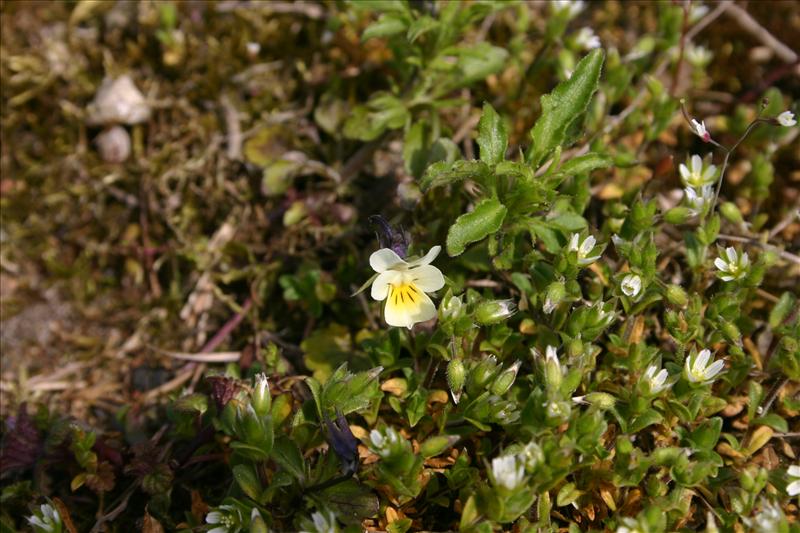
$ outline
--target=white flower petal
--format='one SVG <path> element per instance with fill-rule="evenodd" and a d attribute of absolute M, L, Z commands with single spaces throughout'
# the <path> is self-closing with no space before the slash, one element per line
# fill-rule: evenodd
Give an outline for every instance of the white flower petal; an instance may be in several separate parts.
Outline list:
<path fill-rule="evenodd" d="M 679 172 L 681 177 L 684 181 L 688 180 L 691 175 L 691 174 L 687 166 L 682 163 L 680 164 L 679 165 Z"/>
<path fill-rule="evenodd" d="M 705 369 L 705 375 L 706 379 L 712 379 L 723 369 L 724 365 L 724 361 L 720 360 L 717 360 Z"/>
<path fill-rule="evenodd" d="M 702 171 L 702 160 L 699 155 L 696 154 L 691 157 L 691 165 L 693 174 L 700 174 Z"/>
<path fill-rule="evenodd" d="M 788 475 L 793 477 L 797 477 L 800 478 L 800 465 L 791 465 L 787 470 Z"/>
<path fill-rule="evenodd" d="M 787 494 L 790 496 L 795 496 L 800 494 L 800 480 L 796 480 L 788 484 L 786 488 Z"/>
<path fill-rule="evenodd" d="M 580 238 L 578 233 L 573 233 L 570 239 L 568 246 L 568 250 L 571 251 L 577 251 L 579 248 L 579 238 Z"/>
<path fill-rule="evenodd" d="M 691 358 L 687 357 L 685 361 L 685 368 L 684 368 L 687 379 L 691 382 L 696 382 L 697 380 L 694 375 L 691 368 Z"/>
<path fill-rule="evenodd" d="M 729 266 L 722 258 L 719 257 L 715 259 L 714 264 L 719 270 L 724 272 L 728 272 L 730 267 Z"/>
<path fill-rule="evenodd" d="M 729 247 L 727 248 L 726 249 L 726 254 L 728 258 L 728 262 L 734 265 L 737 261 L 737 253 L 734 247 Z"/>
<path fill-rule="evenodd" d="M 596 240 L 594 236 L 590 236 L 585 239 L 581 245 L 580 250 L 581 255 L 586 256 L 590 253 L 595 246 Z"/>
<path fill-rule="evenodd" d="M 403 274 L 394 270 L 388 270 L 379 274 L 373 282 L 371 289 L 371 297 L 378 301 L 384 300 L 387 296 L 389 288 L 389 284 L 395 283 L 398 278 L 402 278 Z"/>
<path fill-rule="evenodd" d="M 425 292 L 433 292 L 442 288 L 445 283 L 444 277 L 439 269 L 431 265 L 426 264 L 415 268 L 410 271 L 411 281 L 415 286 Z"/>
<path fill-rule="evenodd" d="M 708 364 L 711 355 L 710 350 L 704 349 L 697 355 L 694 361 L 693 367 L 694 371 L 698 373 L 702 373 Z"/>
<path fill-rule="evenodd" d="M 408 263 L 409 268 L 417 266 L 426 265 L 432 263 L 439 254 L 441 250 L 441 245 L 436 245 L 431 248 L 423 257 L 414 261 Z"/>
<path fill-rule="evenodd" d="M 212 511 L 207 514 L 206 519 L 206 523 L 211 524 L 215 524 L 219 523 L 222 517 L 222 513 L 218 511 Z"/>
<path fill-rule="evenodd" d="M 399 267 L 403 268 L 407 268 L 408 264 L 402 259 L 392 250 L 388 248 L 383 248 L 371 254 L 369 261 L 371 267 L 377 272 L 381 273 L 387 270 Z"/>

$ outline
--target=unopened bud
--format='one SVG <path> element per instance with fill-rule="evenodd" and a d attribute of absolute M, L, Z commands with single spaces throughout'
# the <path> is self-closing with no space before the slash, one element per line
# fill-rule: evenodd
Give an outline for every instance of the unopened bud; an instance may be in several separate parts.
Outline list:
<path fill-rule="evenodd" d="M 583 343 L 580 338 L 576 338 L 571 340 L 567 346 L 567 354 L 571 357 L 576 357 L 582 354 L 584 349 Z"/>
<path fill-rule="evenodd" d="M 744 221 L 741 213 L 738 207 L 735 203 L 729 202 L 724 202 L 720 207 L 720 211 L 723 216 L 729 221 L 736 224 L 742 224 Z"/>
<path fill-rule="evenodd" d="M 456 318 L 462 314 L 463 310 L 463 304 L 460 296 L 446 295 L 443 299 L 440 305 L 440 311 L 443 319 Z"/>
<path fill-rule="evenodd" d="M 683 224 L 690 218 L 692 214 L 692 210 L 687 207 L 680 206 L 670 209 L 664 213 L 664 219 L 667 223 L 672 224 Z"/>
<path fill-rule="evenodd" d="M 515 303 L 509 299 L 504 300 L 485 300 L 478 305 L 475 311 L 475 319 L 479 324 L 486 325 L 490 325 L 499 323 L 507 319 L 515 314 L 517 310 Z"/>
<path fill-rule="evenodd" d="M 476 389 L 479 390 L 485 389 L 497 371 L 496 364 L 496 360 L 494 356 L 490 356 L 478 363 L 478 364 L 470 373 L 470 379 L 473 383 Z"/>
<path fill-rule="evenodd" d="M 251 519 L 249 533 L 268 533 L 269 531 L 266 523 L 257 508 L 253 508 L 251 515 Z"/>
<path fill-rule="evenodd" d="M 449 436 L 435 436 L 428 439 L 420 445 L 420 453 L 423 457 L 428 458 L 439 455 L 455 444 L 461 438 L 456 435 L 451 435 Z"/>
<path fill-rule="evenodd" d="M 255 382 L 251 397 L 254 410 L 260 416 L 265 416 L 270 414 L 271 404 L 271 396 L 267 378 L 264 373 L 260 373 L 255 376 Z"/>
<path fill-rule="evenodd" d="M 590 392 L 583 398 L 590 404 L 604 410 L 612 408 L 615 404 L 616 400 L 612 395 L 606 393 L 600 392 Z"/>
<path fill-rule="evenodd" d="M 682 307 L 686 306 L 688 302 L 688 296 L 685 290 L 678 285 L 672 284 L 667 287 L 665 295 L 668 302 L 672 304 L 677 306 Z"/>
<path fill-rule="evenodd" d="M 547 288 L 545 296 L 545 301 L 543 305 L 543 310 L 545 314 L 549 314 L 553 312 L 560 302 L 564 299 L 566 292 L 565 284 L 562 282 L 553 282 Z"/>
<path fill-rule="evenodd" d="M 556 390 L 560 388 L 563 378 L 562 369 L 555 348 L 551 346 L 548 346 L 546 351 L 545 370 L 544 368 L 545 381 L 549 389 Z"/>
<path fill-rule="evenodd" d="M 496 395 L 501 396 L 509 390 L 514 382 L 521 364 L 521 361 L 516 361 L 513 365 L 499 374 L 490 387 L 491 392 Z"/>
<path fill-rule="evenodd" d="M 463 387 L 465 382 L 466 374 L 465 368 L 463 362 L 459 359 L 452 359 L 448 364 L 446 373 L 449 388 L 454 401 L 457 404 L 460 398 Z"/>

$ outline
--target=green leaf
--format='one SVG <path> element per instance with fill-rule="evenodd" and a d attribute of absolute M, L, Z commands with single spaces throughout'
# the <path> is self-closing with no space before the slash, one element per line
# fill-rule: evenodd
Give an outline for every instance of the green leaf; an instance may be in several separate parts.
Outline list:
<path fill-rule="evenodd" d="M 508 144 L 508 135 L 505 123 L 489 103 L 484 103 L 482 115 L 478 125 L 478 142 L 481 160 L 489 165 L 494 165 L 504 160 Z"/>
<path fill-rule="evenodd" d="M 275 462 L 292 475 L 293 477 L 302 482 L 305 478 L 305 462 L 302 453 L 296 443 L 288 437 L 280 436 L 275 440 L 271 455 Z"/>
<path fill-rule="evenodd" d="M 461 215 L 449 229 L 446 241 L 447 251 L 450 256 L 457 256 L 464 252 L 467 245 L 481 240 L 499 230 L 506 215 L 507 208 L 494 198 L 489 198 L 480 202 L 472 212 Z"/>
<path fill-rule="evenodd" d="M 558 146 L 564 145 L 567 141 L 567 130 L 574 121 L 585 112 L 592 96 L 597 88 L 604 59 L 604 53 L 600 48 L 591 52 L 578 63 L 572 76 L 567 80 L 559 84 L 551 94 L 541 96 L 542 113 L 531 131 L 533 147 L 530 157 L 530 161 L 534 167 L 538 167 L 551 152 Z"/>
<path fill-rule="evenodd" d="M 384 13 L 378 20 L 367 27 L 362 36 L 362 42 L 372 38 L 390 37 L 401 33 L 407 30 L 408 24 L 404 17 L 396 13 Z"/>
<path fill-rule="evenodd" d="M 406 133 L 403 145 L 403 157 L 405 165 L 405 169 L 407 173 L 417 178 L 421 176 L 426 167 L 428 156 L 428 137 L 426 129 L 426 124 L 423 122 L 417 122 L 410 127 Z"/>
<path fill-rule="evenodd" d="M 241 489 L 247 496 L 254 500 L 258 500 L 261 492 L 261 485 L 254 471 L 249 465 L 243 464 L 238 464 L 232 468 L 234 478 Z"/>
<path fill-rule="evenodd" d="M 751 423 L 751 426 L 762 425 L 768 426 L 779 432 L 783 432 L 784 433 L 789 431 L 788 424 L 784 418 L 775 413 L 770 413 L 762 417 L 754 419 Z"/>
<path fill-rule="evenodd" d="M 490 171 L 487 165 L 483 162 L 472 160 L 462 160 L 451 163 L 444 161 L 432 164 L 426 171 L 420 181 L 420 189 L 424 192 L 436 187 L 457 183 L 466 179 L 471 179 L 483 182 L 489 175 Z"/>
<path fill-rule="evenodd" d="M 613 165 L 613 159 L 606 154 L 590 153 L 581 156 L 572 158 L 561 166 L 560 173 L 567 175 L 571 175 L 582 174 L 600 168 L 606 168 Z"/>
<path fill-rule="evenodd" d="M 411 23 L 408 29 L 407 38 L 411 44 L 422 35 L 439 27 L 439 21 L 427 15 L 423 15 Z"/>

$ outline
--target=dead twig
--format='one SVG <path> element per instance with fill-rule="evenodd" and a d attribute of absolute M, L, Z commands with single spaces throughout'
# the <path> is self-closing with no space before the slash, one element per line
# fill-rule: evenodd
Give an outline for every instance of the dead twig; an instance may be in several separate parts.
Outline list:
<path fill-rule="evenodd" d="M 726 11 L 728 15 L 735 19 L 738 24 L 746 31 L 750 33 L 768 47 L 783 61 L 787 63 L 795 63 L 798 59 L 798 54 L 788 46 L 783 43 L 775 37 L 765 28 L 760 24 L 743 8 L 731 2 Z"/>

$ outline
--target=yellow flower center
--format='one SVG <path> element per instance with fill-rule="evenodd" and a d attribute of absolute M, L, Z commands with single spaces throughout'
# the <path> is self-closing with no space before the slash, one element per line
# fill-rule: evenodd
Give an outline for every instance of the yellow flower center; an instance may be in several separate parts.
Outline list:
<path fill-rule="evenodd" d="M 409 282 L 405 282 L 396 285 L 392 284 L 389 285 L 388 297 L 388 301 L 394 308 L 403 308 L 407 309 L 410 307 L 417 308 L 422 300 L 420 290 L 416 288 L 414 284 Z"/>

